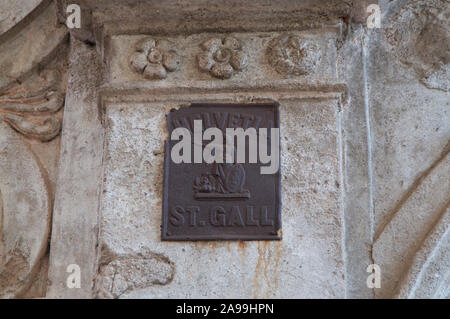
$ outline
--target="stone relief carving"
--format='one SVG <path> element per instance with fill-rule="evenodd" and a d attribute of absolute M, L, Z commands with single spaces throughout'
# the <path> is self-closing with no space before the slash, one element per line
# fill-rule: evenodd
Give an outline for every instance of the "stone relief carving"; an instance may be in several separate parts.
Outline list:
<path fill-rule="evenodd" d="M 247 66 L 248 58 L 247 54 L 243 49 L 241 42 L 237 39 L 232 37 L 227 37 L 223 39 L 216 38 L 209 39 L 200 45 L 202 50 L 197 56 L 198 65 L 201 70 L 205 72 L 208 72 L 215 77 L 222 79 L 228 79 L 232 77 L 235 72 L 243 70 Z"/>
<path fill-rule="evenodd" d="M 278 73 L 286 75 L 306 75 L 314 72 L 321 59 L 321 52 L 318 46 L 315 44 L 298 36 L 288 35 L 283 35 L 276 38 L 271 41 L 267 49 L 267 53 L 270 65 L 275 68 Z"/>
<path fill-rule="evenodd" d="M 398 288 L 398 292 L 396 298 L 430 298 L 450 299 L 450 274 L 448 270 L 450 266 L 450 203 L 447 203 L 446 210 L 438 219 L 432 229 L 427 235 L 422 244 L 414 256 L 410 267 L 405 276 L 403 276 Z"/>
<path fill-rule="evenodd" d="M 414 69 L 422 84 L 431 89 L 438 89 L 444 91 L 450 91 L 450 85 L 449 79 L 450 71 L 449 65 L 450 57 L 450 44 L 448 40 L 450 29 L 447 18 L 450 13 L 448 2 L 441 0 L 423 2 L 421 1 L 413 1 L 402 9 L 393 19 L 391 23 L 384 29 L 387 42 L 391 45 L 391 49 L 394 55 L 405 65 Z"/>
<path fill-rule="evenodd" d="M 67 30 L 56 23 L 56 3 L 44 0 L 41 4 L 33 4 L 39 14 L 23 17 L 27 22 L 11 26 L 12 33 L 7 31 L 0 40 L 0 109 L 0 298 L 32 298 L 45 296 L 47 280 L 48 244 L 50 231 L 59 147 L 58 136 L 61 130 L 66 87 L 68 42 Z"/>
<path fill-rule="evenodd" d="M 0 297 L 19 297 L 24 295 L 32 284 L 34 278 L 39 271 L 41 261 L 46 253 L 50 227 L 52 204 L 52 192 L 49 188 L 49 175 L 42 163 L 53 156 L 48 153 L 45 158 L 40 158 L 34 151 L 58 136 L 61 130 L 65 95 L 65 73 L 62 69 L 61 61 L 56 60 L 43 70 L 33 71 L 27 79 L 23 82 L 3 90 L 0 94 L 0 197 Z M 39 141 L 33 143 L 33 148 L 20 136 Z M 43 148 L 48 152 L 49 148 Z"/>
<path fill-rule="evenodd" d="M 112 37 L 111 44 L 115 49 L 110 66 L 110 83 L 131 82 L 136 80 L 136 73 L 141 74 L 143 79 L 166 79 L 169 72 L 178 71 L 176 75 L 177 81 L 204 80 L 208 79 L 201 73 L 208 73 L 212 78 L 225 79 L 230 79 L 240 72 L 245 73 L 246 77 L 265 80 L 272 78 L 281 79 L 277 72 L 284 76 L 291 75 L 295 76 L 312 74 L 316 77 L 330 77 L 329 66 L 332 57 L 329 52 L 321 49 L 326 40 L 321 36 L 307 37 L 296 34 L 265 33 L 251 34 L 246 32 L 227 36 L 223 35 L 212 37 L 208 34 L 202 34 L 196 33 L 182 37 L 168 37 L 163 40 L 158 40 L 140 35 L 116 35 Z M 183 47 L 183 55 L 179 54 L 176 50 L 180 51 Z M 186 67 L 180 68 L 182 62 Z M 321 68 L 317 68 L 322 61 Z"/>
<path fill-rule="evenodd" d="M 53 197 L 44 161 L 34 149 L 38 145 L 56 144 L 61 129 L 64 99 L 64 73 L 55 68 L 22 77 L 51 53 L 54 47 L 47 38 L 55 24 L 48 21 L 48 29 L 37 26 L 26 36 L 22 36 L 33 50 L 2 48 L 8 57 L 0 68 L 0 87 L 0 297 L 13 297 L 22 296 L 39 270 L 39 263 L 47 249 Z M 375 289 L 375 296 L 430 297 L 449 298 L 450 212 L 448 179 L 449 151 L 448 145 L 442 154 L 413 184 L 400 198 L 391 215 L 375 232 L 375 243 L 369 250 L 375 262 L 382 266 L 383 281 L 381 290 Z M 419 80 L 428 88 L 449 91 L 448 25 L 445 21 L 448 11 L 445 0 L 405 1 L 405 6 L 382 31 L 387 38 L 373 43 L 382 44 L 386 39 L 397 59 L 416 73 Z M 145 250 L 140 254 L 134 253 L 102 257 L 98 271 L 98 297 L 117 298 L 133 290 L 155 286 L 155 290 L 171 283 L 175 274 L 175 265 L 163 255 Z M 313 74 L 326 78 L 317 72 L 320 61 L 327 61 L 317 42 L 290 35 L 271 35 L 269 47 L 255 46 L 251 51 L 264 49 L 264 58 L 274 70 L 284 76 L 299 76 Z M 268 10 L 262 10 L 256 21 L 237 21 L 229 32 L 259 29 L 260 24 L 269 25 L 270 30 L 306 29 L 315 26 L 329 25 L 334 15 L 353 21 L 343 8 L 352 7 L 350 2 L 323 5 L 320 10 L 306 6 L 296 10 L 275 7 Z M 181 59 L 171 45 L 165 46 L 162 41 L 147 38 L 138 45 L 132 56 L 129 51 L 122 56 L 124 69 L 133 70 L 145 79 L 166 79 L 168 74 L 180 68 Z M 238 49 L 228 45 L 231 38 L 220 38 L 215 45 L 202 45 L 200 54 L 192 54 L 201 70 L 219 79 L 228 79 L 247 66 L 248 58 L 240 44 Z M 209 10 L 199 10 L 198 14 L 189 14 L 189 24 L 172 23 L 150 4 L 145 14 L 132 10 L 141 10 L 145 5 L 130 9 L 128 18 L 141 30 L 178 30 L 173 26 L 187 28 L 180 33 L 200 32 Z M 265 288 L 279 285 L 279 278 L 269 282 L 271 268 L 282 271 L 283 246 L 262 246 L 258 245 L 255 279 L 256 295 L 264 296 Z M 227 173 L 213 170 L 193 182 L 200 193 L 231 192 L 223 187 Z M 124 16 L 121 10 L 105 10 L 96 13 L 111 26 Z M 245 173 L 236 168 L 230 186 L 241 192 L 245 191 Z M 243 9 L 224 4 L 227 17 Z M 386 16 L 400 5 L 396 2 L 386 2 Z M 7 31 L 16 22 L 8 18 L 0 33 Z M 261 72 L 266 77 L 265 61 L 258 61 Z M 252 254 L 252 247 L 239 245 L 240 249 Z M 155 20 L 148 17 L 159 17 L 162 21 L 155 29 Z M 300 12 L 307 12 L 301 20 L 296 15 Z M 188 49 L 198 50 L 199 41 Z M 78 218 L 73 228 L 83 226 Z M 373 63 L 374 67 L 385 62 L 381 59 Z M 30 1 L 30 9 L 41 1 Z M 13 88 L 5 79 L 18 83 Z M 117 9 L 127 1 L 117 1 Z M 436 99 L 430 99 L 430 106 L 438 103 Z M 118 12 L 115 19 L 111 18 L 111 12 Z M 80 86 L 73 86 L 75 96 Z M 212 23 L 207 31 L 218 27 Z M 350 87 L 357 78 L 346 83 Z M 320 71 L 329 67 L 321 64 Z M 215 83 L 210 84 L 208 89 L 215 88 Z M 56 35 L 53 43 L 60 43 Z M 432 126 L 424 120 L 424 127 Z M 223 256 L 219 249 L 214 254 Z M 59 37 L 64 34 L 60 26 Z M 159 150 L 152 153 L 157 158 Z M 103 22 L 95 21 L 103 28 Z M 180 14 L 175 5 L 174 12 Z M 159 200 L 157 194 L 152 200 Z M 289 274 L 294 279 L 295 272 Z M 391 128 L 386 124 L 385 131 Z M 112 35 L 105 32 L 104 37 Z"/>
<path fill-rule="evenodd" d="M 142 74 L 145 78 L 155 80 L 160 79 L 164 79 L 167 77 L 167 73 L 176 71 L 179 67 L 181 62 L 181 58 L 173 48 L 171 43 L 169 41 L 161 40 L 156 40 L 151 38 L 147 38 L 142 40 L 136 45 L 136 49 L 130 59 L 130 67 L 136 72 Z"/>
<path fill-rule="evenodd" d="M 396 292 L 405 297 L 412 296 L 421 289 L 420 276 L 416 274 L 410 274 L 411 271 L 424 272 L 429 265 L 427 261 L 432 259 L 442 243 L 440 238 L 444 239 L 450 228 L 443 220 L 448 220 L 450 201 L 450 182 L 447 176 L 448 168 L 450 164 L 450 140 L 443 150 L 441 155 L 431 167 L 421 175 L 406 193 L 404 198 L 400 199 L 398 205 L 394 209 L 390 218 L 380 228 L 375 234 L 373 250 L 372 250 L 374 261 L 384 269 L 384 276 L 381 289 L 376 291 L 377 296 L 384 298 L 394 297 Z M 446 279 L 446 274 L 439 276 L 439 271 L 434 270 L 434 274 L 438 274 L 433 280 L 429 279 L 427 284 L 435 283 L 437 285 Z M 415 223 L 408 222 L 412 213 L 416 219 Z M 405 275 L 409 275 L 409 280 L 401 280 Z M 444 255 L 449 252 L 442 249 Z M 432 201 L 423 200 L 431 197 Z M 431 239 L 434 235 L 438 239 Z M 449 259 L 447 255 L 442 259 Z M 442 230 L 438 231 L 439 226 Z"/>
<path fill-rule="evenodd" d="M 64 103 L 65 89 L 62 74 L 58 69 L 50 68 L 40 73 L 36 73 L 31 76 L 21 84 L 13 87 L 0 94 L 0 118 L 17 131 L 27 137 L 36 139 L 45 142 L 50 141 L 58 135 L 61 129 L 62 121 L 62 108 Z"/>
<path fill-rule="evenodd" d="M 0 242 L 0 298 L 8 298 L 21 296 L 29 287 L 33 276 L 38 270 L 40 261 L 47 249 L 47 245 L 50 228 L 51 209 L 50 194 L 46 182 L 47 178 L 45 172 L 40 166 L 39 161 L 27 144 L 25 140 L 12 130 L 4 121 L 0 120 L 0 191 L 1 195 L 0 208 L 0 233 L 2 234 Z"/>

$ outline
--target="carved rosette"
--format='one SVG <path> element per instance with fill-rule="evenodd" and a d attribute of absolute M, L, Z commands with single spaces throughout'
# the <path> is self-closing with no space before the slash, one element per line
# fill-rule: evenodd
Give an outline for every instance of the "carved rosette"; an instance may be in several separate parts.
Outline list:
<path fill-rule="evenodd" d="M 143 75 L 145 78 L 155 80 L 160 79 L 164 79 L 167 77 L 167 73 L 176 71 L 179 67 L 181 62 L 181 58 L 173 48 L 171 43 L 169 41 L 161 40 L 156 40 L 149 38 L 147 38 L 140 41 L 136 46 L 136 48 L 130 59 L 130 67 L 136 72 Z"/>
<path fill-rule="evenodd" d="M 270 65 L 279 73 L 285 75 L 306 75 L 314 72 L 321 59 L 321 52 L 318 46 L 315 44 L 298 36 L 288 35 L 283 35 L 272 40 L 269 44 L 267 51 L 267 53 Z"/>
<path fill-rule="evenodd" d="M 248 61 L 248 57 L 242 46 L 240 41 L 232 37 L 227 37 L 223 39 L 217 38 L 209 39 L 201 44 L 202 51 L 197 55 L 197 59 L 199 67 L 203 72 L 208 72 L 215 77 L 223 79 L 228 79 L 232 77 L 235 72 L 243 70 L 246 66 Z"/>

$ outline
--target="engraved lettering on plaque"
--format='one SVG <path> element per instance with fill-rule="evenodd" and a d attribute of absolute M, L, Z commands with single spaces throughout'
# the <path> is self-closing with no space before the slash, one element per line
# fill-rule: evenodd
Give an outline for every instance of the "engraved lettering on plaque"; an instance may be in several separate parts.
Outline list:
<path fill-rule="evenodd" d="M 172 111 L 167 115 L 169 134 L 169 139 L 166 143 L 165 156 L 164 189 L 162 229 L 162 240 L 186 241 L 197 240 L 281 240 L 281 219 L 279 149 L 279 113 L 278 104 L 272 104 L 195 104 Z"/>

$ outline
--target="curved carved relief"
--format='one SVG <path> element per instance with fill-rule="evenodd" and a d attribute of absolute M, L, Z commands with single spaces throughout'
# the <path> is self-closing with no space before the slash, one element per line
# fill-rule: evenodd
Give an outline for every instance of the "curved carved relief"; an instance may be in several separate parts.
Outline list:
<path fill-rule="evenodd" d="M 232 37 L 227 37 L 223 39 L 216 38 L 209 39 L 201 44 L 202 51 L 197 56 L 197 61 L 200 69 L 205 72 L 208 72 L 215 77 L 223 79 L 228 79 L 232 77 L 235 72 L 243 70 L 247 65 L 248 59 L 247 53 L 243 49 L 241 42 L 237 39 Z"/>
<path fill-rule="evenodd" d="M 450 280 L 450 207 L 448 204 L 446 211 L 436 224 L 433 229 L 427 237 L 422 246 L 415 256 L 412 264 L 407 274 L 401 283 L 397 297 L 402 298 L 450 298 L 450 286 L 448 283 Z"/>
<path fill-rule="evenodd" d="M 390 24 L 384 29 L 387 42 L 391 45 L 391 49 L 394 56 L 406 66 L 412 67 L 420 79 L 420 82 L 429 88 L 450 91 L 449 77 L 450 45 L 448 39 L 450 32 L 450 27 L 448 23 L 448 17 L 450 13 L 448 2 L 444 0 L 428 1 L 426 2 L 417 0 L 415 1 L 410 1 L 399 13 L 395 15 Z"/>
<path fill-rule="evenodd" d="M 68 30 L 57 23 L 57 5 L 55 1 L 43 1 L 39 6 L 35 0 L 37 8 L 2 35 L 0 60 L 0 298 L 29 297 L 45 297 L 47 269 L 40 266 L 46 263 L 52 206 L 53 190 L 56 173 L 56 166 L 59 143 L 55 140 L 61 131 L 66 85 L 66 67 L 68 47 Z"/>
<path fill-rule="evenodd" d="M 31 278 L 37 270 L 39 263 L 47 248 L 50 225 L 51 208 L 50 195 L 47 188 L 45 174 L 41 169 L 37 159 L 23 139 L 11 130 L 5 122 L 0 119 L 0 191 L 1 195 L 0 208 L 1 215 L 0 230 L 1 237 L 0 252 L 0 298 L 8 298 L 20 296 L 28 287 Z"/>
<path fill-rule="evenodd" d="M 272 40 L 269 44 L 267 51 L 268 58 L 270 64 L 278 73 L 286 75 L 306 75 L 314 72 L 321 59 L 321 52 L 318 46 L 315 44 L 298 36 L 288 35 L 283 35 Z"/>
<path fill-rule="evenodd" d="M 439 159 L 418 179 L 395 209 L 389 221 L 377 232 L 372 250 L 374 262 L 380 266 L 383 272 L 381 289 L 374 290 L 378 297 L 385 298 L 391 297 L 399 291 L 404 291 L 410 282 L 402 280 L 408 273 L 421 253 L 423 257 L 433 252 L 424 252 L 426 240 L 436 227 L 440 220 L 445 220 L 448 213 L 450 193 L 450 181 L 448 177 L 448 170 L 450 166 L 450 141 L 444 149 Z"/>
<path fill-rule="evenodd" d="M 169 41 L 160 40 L 156 40 L 149 38 L 147 38 L 140 41 L 136 46 L 136 48 L 130 59 L 130 65 L 133 70 L 148 79 L 165 79 L 168 72 L 173 72 L 178 69 L 181 62 L 181 58 L 173 48 Z"/>
<path fill-rule="evenodd" d="M 21 84 L 14 87 L 0 94 L 0 118 L 6 122 L 17 131 L 27 137 L 34 138 L 44 142 L 49 141 L 58 135 L 61 129 L 62 121 L 62 108 L 64 104 L 65 90 L 62 73 L 56 69 L 48 69 L 38 74 L 34 74 Z"/>

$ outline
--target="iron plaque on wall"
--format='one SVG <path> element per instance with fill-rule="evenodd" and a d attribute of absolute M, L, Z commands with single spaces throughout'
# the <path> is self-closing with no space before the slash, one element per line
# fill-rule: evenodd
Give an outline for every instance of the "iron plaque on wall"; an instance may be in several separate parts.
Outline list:
<path fill-rule="evenodd" d="M 186 241 L 203 240 L 281 240 L 281 217 L 279 153 L 279 135 L 274 135 L 272 129 L 279 129 L 279 106 L 276 102 L 268 104 L 193 104 L 189 107 L 182 107 L 177 110 L 173 109 L 167 116 L 169 136 L 165 148 L 162 240 Z M 262 167 L 268 167 L 267 156 L 262 162 L 259 153 L 256 161 L 250 162 L 250 151 L 256 150 L 251 146 L 250 138 L 245 138 L 245 161 L 237 161 L 238 138 L 233 137 L 234 149 L 231 153 L 233 157 L 234 163 L 226 162 L 226 143 L 227 129 L 241 129 L 246 133 L 250 127 L 255 129 L 258 142 L 257 153 L 261 148 L 261 141 L 266 141 L 266 154 L 277 157 L 278 165 L 275 172 L 262 174 Z M 202 153 L 213 137 L 203 139 L 203 133 L 209 128 L 218 128 L 223 135 L 223 163 L 206 163 L 203 158 L 195 158 L 196 144 L 201 144 Z M 173 139 L 172 132 L 179 127 L 190 134 L 189 143 L 191 148 L 189 156 L 180 150 L 180 142 L 185 136 L 178 136 L 177 140 Z M 172 155 L 172 150 L 176 154 L 186 155 L 191 160 L 179 162 Z M 266 140 L 260 139 L 266 135 L 260 133 L 265 127 L 268 131 Z M 215 156 L 216 148 L 210 153 Z M 275 146 L 276 153 L 270 148 Z"/>

